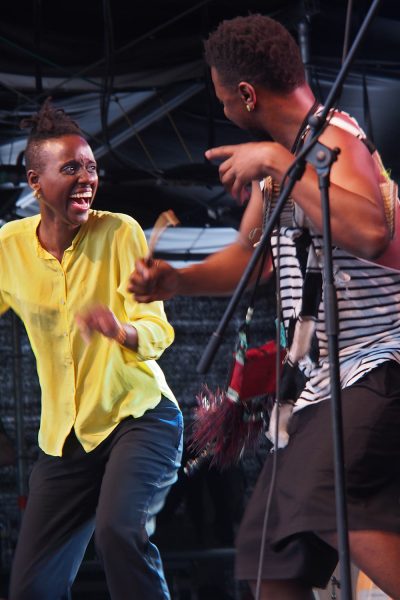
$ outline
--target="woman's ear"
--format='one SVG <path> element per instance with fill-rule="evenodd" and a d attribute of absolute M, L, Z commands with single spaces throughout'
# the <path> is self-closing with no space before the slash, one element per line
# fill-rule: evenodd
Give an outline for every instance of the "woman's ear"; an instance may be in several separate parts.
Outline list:
<path fill-rule="evenodd" d="M 239 93 L 245 105 L 247 110 L 250 112 L 254 110 L 256 106 L 256 93 L 254 88 L 252 84 L 247 82 L 243 81 L 238 84 Z"/>
<path fill-rule="evenodd" d="M 27 180 L 29 185 L 34 191 L 38 191 L 40 187 L 39 180 L 39 176 L 37 172 L 31 169 L 27 173 Z"/>

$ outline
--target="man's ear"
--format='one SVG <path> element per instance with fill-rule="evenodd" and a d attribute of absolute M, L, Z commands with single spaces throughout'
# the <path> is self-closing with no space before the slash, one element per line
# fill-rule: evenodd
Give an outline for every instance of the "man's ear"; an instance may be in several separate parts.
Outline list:
<path fill-rule="evenodd" d="M 256 106 L 256 92 L 252 84 L 247 82 L 243 81 L 238 84 L 238 90 L 241 98 L 246 106 L 247 110 L 250 112 L 254 110 Z"/>

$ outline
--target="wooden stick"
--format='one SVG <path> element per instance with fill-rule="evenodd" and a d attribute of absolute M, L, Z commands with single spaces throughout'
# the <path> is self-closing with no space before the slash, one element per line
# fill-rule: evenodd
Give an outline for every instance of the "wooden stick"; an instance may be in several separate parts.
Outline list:
<path fill-rule="evenodd" d="M 180 224 L 180 222 L 173 211 L 174 210 L 169 209 L 169 210 L 162 212 L 157 219 L 154 225 L 149 241 L 149 248 L 147 258 L 147 260 L 152 260 L 156 246 L 161 236 L 166 229 L 170 226 L 175 226 Z"/>

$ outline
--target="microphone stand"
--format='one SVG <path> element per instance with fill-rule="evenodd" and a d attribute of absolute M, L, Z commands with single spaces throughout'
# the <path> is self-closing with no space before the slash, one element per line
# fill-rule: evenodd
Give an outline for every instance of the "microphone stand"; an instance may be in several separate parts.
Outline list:
<path fill-rule="evenodd" d="M 197 366 L 197 372 L 203 374 L 207 372 L 222 341 L 225 330 L 246 288 L 253 271 L 264 251 L 285 204 L 295 184 L 303 176 L 306 160 L 317 170 L 323 217 L 324 283 L 324 304 L 330 368 L 331 408 L 333 426 L 335 480 L 335 492 L 339 558 L 340 562 L 342 600 L 351 600 L 352 596 L 348 537 L 343 450 L 340 374 L 338 351 L 338 333 L 337 300 L 333 274 L 329 198 L 329 176 L 332 163 L 336 160 L 339 150 L 332 150 L 317 141 L 327 123 L 327 116 L 340 94 L 343 82 L 368 27 L 378 7 L 380 0 L 374 0 L 344 61 L 319 116 L 310 118 L 311 134 L 288 171 L 288 180 L 281 192 L 260 240 L 232 296 L 216 330 L 212 335 Z"/>

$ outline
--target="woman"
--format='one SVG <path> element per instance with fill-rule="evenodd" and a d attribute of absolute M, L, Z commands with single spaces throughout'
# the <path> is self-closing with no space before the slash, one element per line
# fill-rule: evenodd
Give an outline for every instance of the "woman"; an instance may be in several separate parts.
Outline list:
<path fill-rule="evenodd" d="M 92 151 L 76 123 L 62 110 L 54 108 L 48 99 L 38 113 L 23 124 L 32 127 L 25 153 L 27 179 L 39 203 L 40 214 L 7 224 L 0 230 L 0 313 L 12 308 L 25 324 L 36 359 L 42 394 L 42 410 L 39 437 L 40 456 L 31 473 L 28 501 L 13 562 L 9 600 L 53 600 L 67 596 L 94 530 L 97 553 L 104 569 L 110 594 L 113 600 L 132 598 L 170 599 L 158 550 L 149 538 L 154 529 L 154 517 L 162 506 L 180 464 L 182 436 L 182 415 L 160 369 L 155 361 L 172 342 L 174 335 L 159 301 L 146 306 L 137 304 L 126 291 L 127 280 L 136 258 L 147 256 L 147 246 L 143 232 L 137 222 L 129 216 L 91 209 L 98 185 L 97 167 Z"/>

